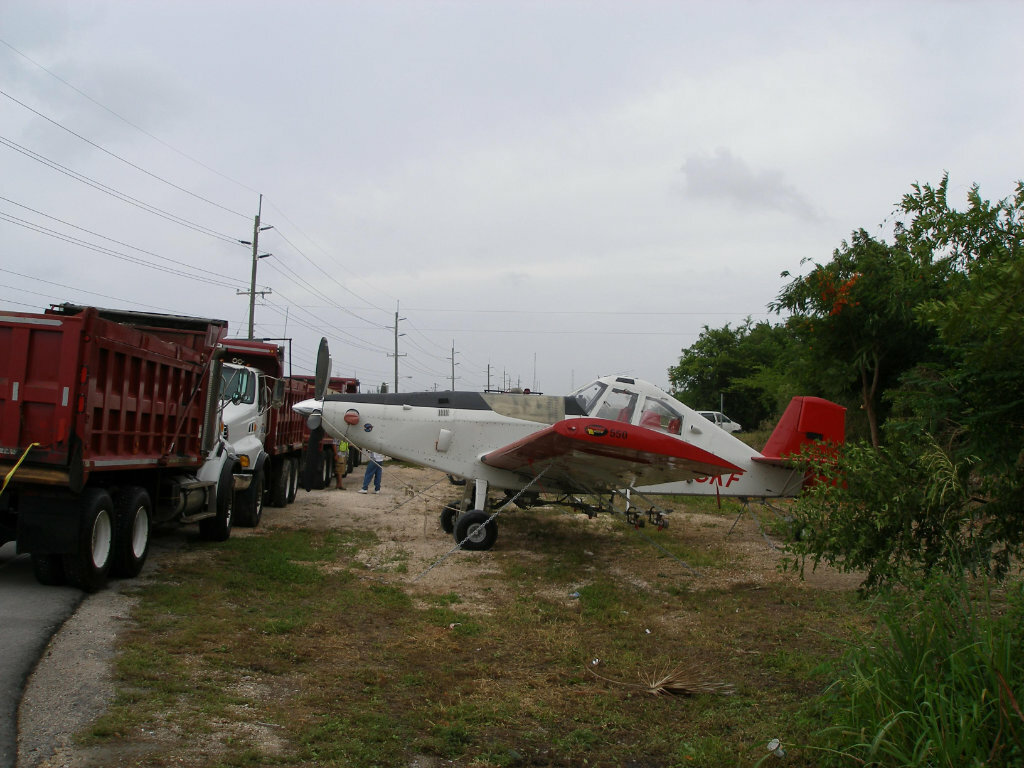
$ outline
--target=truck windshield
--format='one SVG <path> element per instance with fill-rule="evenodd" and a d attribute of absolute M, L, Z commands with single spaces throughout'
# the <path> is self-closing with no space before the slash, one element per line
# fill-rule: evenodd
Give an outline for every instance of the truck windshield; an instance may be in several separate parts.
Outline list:
<path fill-rule="evenodd" d="M 222 400 L 236 400 L 241 403 L 251 404 L 255 402 L 256 390 L 256 381 L 251 371 L 247 369 L 224 366 L 222 370 L 220 395 Z"/>

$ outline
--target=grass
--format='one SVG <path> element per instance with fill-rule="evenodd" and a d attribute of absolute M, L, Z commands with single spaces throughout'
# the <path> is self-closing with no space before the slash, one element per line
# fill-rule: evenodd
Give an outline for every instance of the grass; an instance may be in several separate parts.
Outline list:
<path fill-rule="evenodd" d="M 803 707 L 832 683 L 831 665 L 867 625 L 852 594 L 818 595 L 795 583 L 707 587 L 678 564 L 678 557 L 710 573 L 735 566 L 723 548 L 700 549 L 683 536 L 658 538 L 667 555 L 628 528 L 581 525 L 569 516 L 508 515 L 500 534 L 516 546 L 481 554 L 498 568 L 472 585 L 487 596 L 485 604 L 458 589 L 435 593 L 411 585 L 387 566 L 367 568 L 365 554 L 380 544 L 372 533 L 268 529 L 218 545 L 199 545 L 163 567 L 157 580 L 139 583 L 135 622 L 118 652 L 118 699 L 84 738 L 93 749 L 107 750 L 110 764 L 129 766 L 396 766 L 444 764 L 463 766 L 753 766 L 772 737 L 808 744 L 821 723 Z M 643 684 L 675 670 L 694 680 L 732 685 L 734 695 L 652 695 Z M 786 765 L 817 765 L 818 754 L 791 750 Z"/>

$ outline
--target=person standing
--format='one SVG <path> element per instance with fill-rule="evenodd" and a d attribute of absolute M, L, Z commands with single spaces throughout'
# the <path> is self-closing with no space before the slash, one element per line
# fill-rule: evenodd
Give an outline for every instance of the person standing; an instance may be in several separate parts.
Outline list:
<path fill-rule="evenodd" d="M 348 472 L 349 446 L 348 442 L 343 439 L 339 439 L 334 447 L 334 463 L 336 482 L 336 488 L 344 490 L 343 482 L 343 478 Z"/>
<path fill-rule="evenodd" d="M 359 493 L 367 493 L 369 485 L 372 479 L 374 486 L 374 492 L 379 494 L 382 477 L 382 463 L 384 459 L 383 455 L 374 451 L 367 451 L 367 462 L 362 485 Z"/>

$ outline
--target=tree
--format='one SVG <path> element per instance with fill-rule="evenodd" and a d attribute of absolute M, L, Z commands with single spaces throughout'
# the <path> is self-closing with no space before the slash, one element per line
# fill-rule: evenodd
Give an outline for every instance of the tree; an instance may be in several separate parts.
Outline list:
<path fill-rule="evenodd" d="M 908 219 L 897 226 L 894 253 L 903 305 L 924 333 L 912 348 L 917 360 L 902 370 L 898 381 L 888 383 L 885 399 L 893 404 L 893 416 L 885 426 L 887 445 L 880 449 L 849 444 L 836 464 L 808 465 L 818 475 L 830 479 L 799 500 L 796 509 L 800 539 L 791 546 L 801 559 L 822 560 L 844 568 L 868 570 L 868 587 L 898 582 L 908 570 L 985 571 L 1001 576 L 1024 551 L 1024 530 L 1019 513 L 1024 506 L 1024 305 L 1024 183 L 1018 183 L 1014 196 L 992 204 L 982 198 L 976 185 L 970 190 L 967 210 L 957 211 L 947 203 L 948 177 L 937 186 L 915 185 L 899 206 Z M 915 285 L 915 266 L 926 291 Z M 900 322 L 908 322 L 901 311 L 890 315 Z M 835 322 L 827 325 L 840 338 Z"/>
<path fill-rule="evenodd" d="M 924 357 L 935 334 L 913 311 L 926 299 L 935 296 L 936 276 L 931 263 L 876 239 L 862 229 L 854 232 L 849 243 L 844 241 L 827 264 L 817 264 L 806 276 L 794 278 L 769 307 L 776 312 L 790 312 L 787 326 L 802 342 L 804 363 L 818 370 L 826 395 L 841 400 L 856 391 L 866 418 L 873 446 L 881 444 L 882 391 L 897 384 L 898 377 Z"/>
<path fill-rule="evenodd" d="M 705 325 L 697 341 L 682 352 L 679 363 L 668 371 L 675 395 L 695 409 L 717 409 L 724 393 L 728 415 L 748 428 L 753 428 L 778 411 L 788 398 L 780 403 L 779 389 L 787 387 L 782 377 L 774 374 L 779 362 L 785 359 L 790 341 L 784 328 L 765 322 L 755 323 L 749 317 L 739 326 L 733 329 L 729 323 L 722 328 L 712 329 Z"/>

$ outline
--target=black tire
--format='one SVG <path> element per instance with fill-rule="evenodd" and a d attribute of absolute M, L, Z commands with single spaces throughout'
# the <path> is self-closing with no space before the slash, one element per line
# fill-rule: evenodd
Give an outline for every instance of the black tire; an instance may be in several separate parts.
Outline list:
<path fill-rule="evenodd" d="M 289 478 L 289 482 L 287 496 L 287 503 L 290 504 L 294 502 L 296 498 L 299 485 L 299 476 L 300 466 L 298 457 L 291 457 L 286 461 L 290 465 Z"/>
<path fill-rule="evenodd" d="M 244 527 L 257 527 L 261 519 L 264 501 L 264 474 L 262 470 L 257 470 L 252 479 L 249 488 L 240 493 L 236 501 L 236 520 L 238 525 Z"/>
<path fill-rule="evenodd" d="M 87 592 L 95 592 L 106 585 L 114 547 L 114 518 L 113 503 L 109 494 L 104 489 L 86 488 L 81 495 L 81 514 L 76 551 L 63 557 L 63 566 L 69 583 Z"/>
<path fill-rule="evenodd" d="M 133 578 L 140 573 L 148 555 L 152 513 L 152 505 L 150 497 L 146 490 L 140 487 L 129 486 L 121 489 L 115 496 L 115 531 L 113 556 L 110 573 L 115 577 L 126 578 Z"/>
<path fill-rule="evenodd" d="M 293 468 L 291 460 L 287 457 L 282 457 L 280 461 L 275 463 L 275 467 L 272 472 L 270 502 L 273 507 L 285 507 L 289 503 L 288 496 Z"/>
<path fill-rule="evenodd" d="M 492 549 L 497 537 L 497 527 L 494 521 L 488 522 L 489 514 L 482 510 L 471 510 L 459 516 L 455 522 L 454 537 L 457 542 L 465 542 L 461 547 L 466 550 L 479 551 Z"/>
<path fill-rule="evenodd" d="M 440 524 L 443 531 L 448 534 L 454 534 L 455 521 L 461 511 L 462 504 L 462 500 L 453 500 L 444 505 L 440 514 Z"/>
<path fill-rule="evenodd" d="M 225 464 L 218 483 L 216 504 L 217 508 L 216 516 L 204 519 L 199 522 L 200 533 L 203 538 L 210 541 L 225 541 L 229 538 L 233 522 L 234 499 L 233 474 L 239 467 L 229 464 Z"/>
<path fill-rule="evenodd" d="M 322 451 L 322 457 L 323 463 L 322 468 L 323 488 L 330 488 L 334 477 L 334 455 L 333 450 L 328 448 Z"/>
<path fill-rule="evenodd" d="M 47 586 L 61 586 L 67 583 L 67 579 L 64 569 L 62 555 L 31 553 L 31 561 L 35 577 L 40 584 Z"/>

